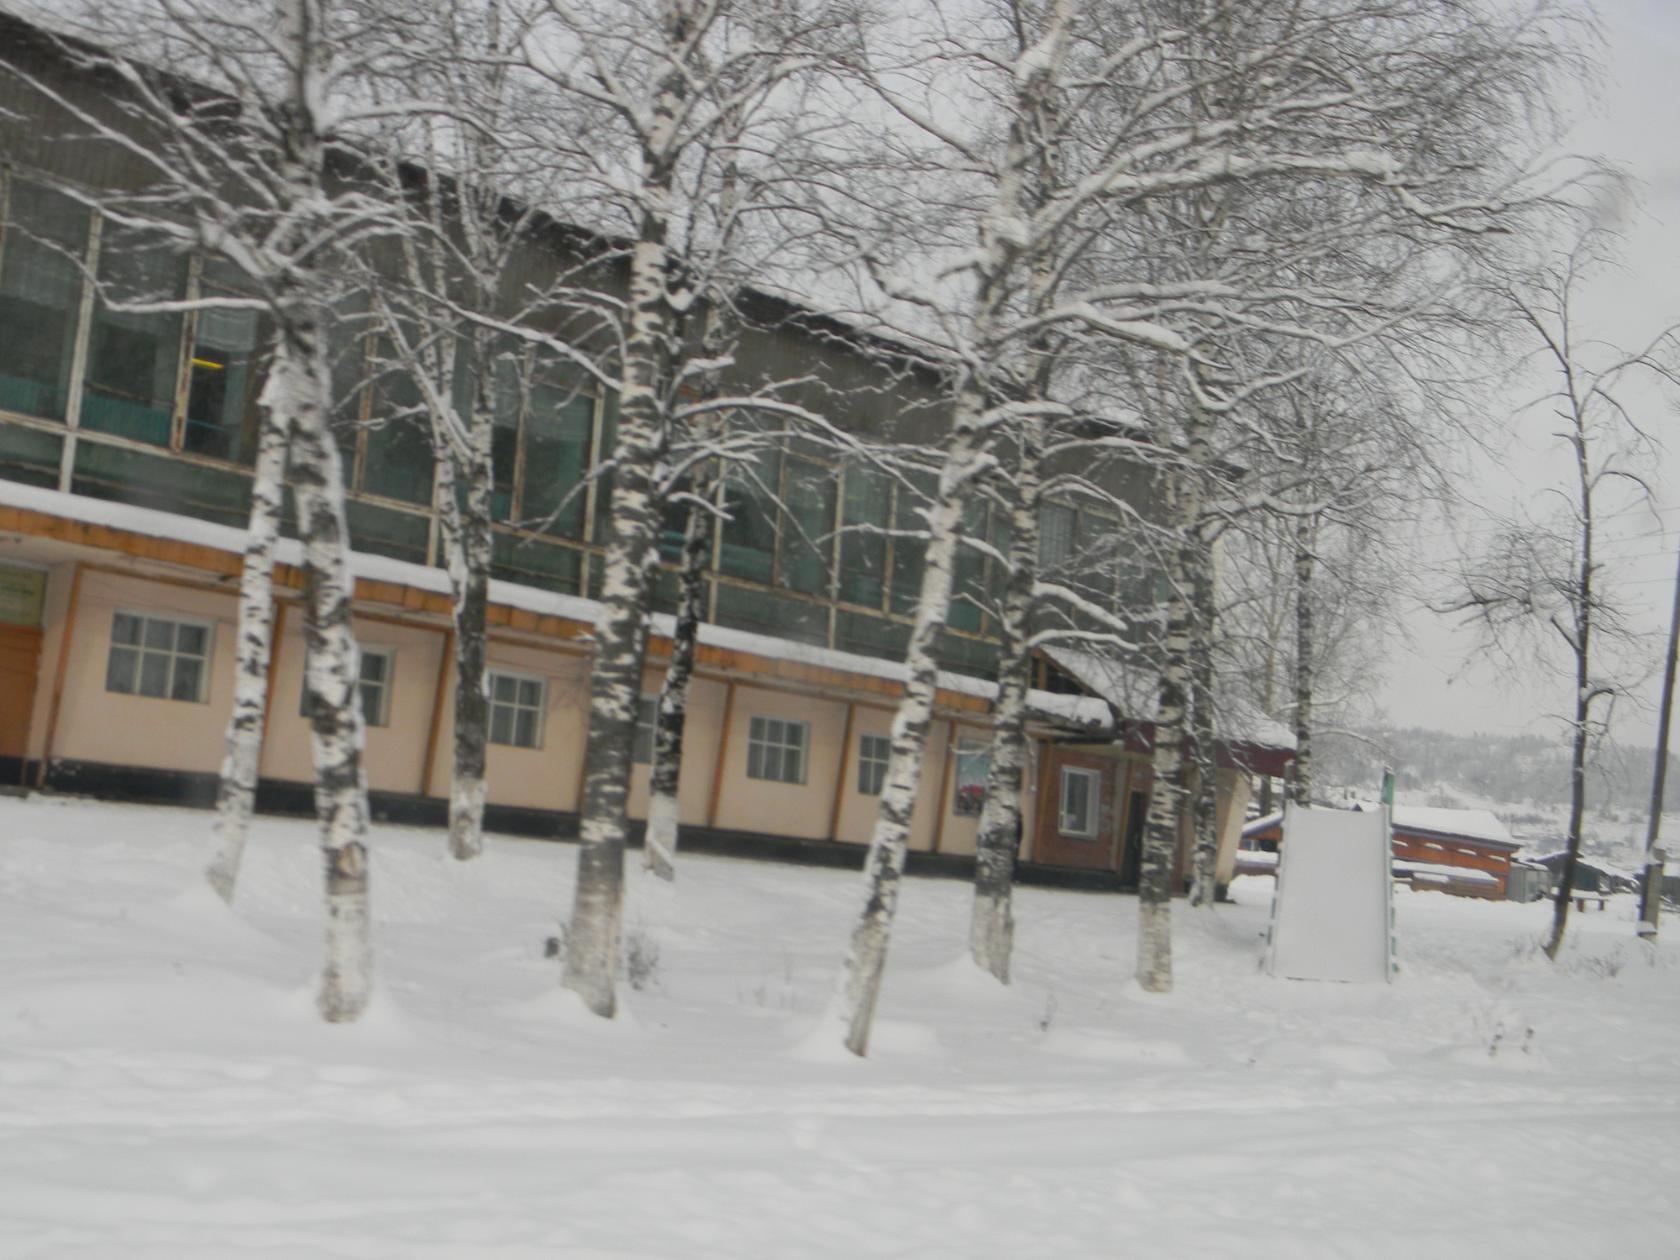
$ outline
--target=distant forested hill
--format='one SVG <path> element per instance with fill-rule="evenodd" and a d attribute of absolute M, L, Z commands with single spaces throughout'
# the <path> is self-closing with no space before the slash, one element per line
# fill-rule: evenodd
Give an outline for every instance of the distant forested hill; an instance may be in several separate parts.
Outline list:
<path fill-rule="evenodd" d="M 1568 802 L 1568 747 L 1562 738 L 1545 735 L 1455 735 L 1413 727 L 1359 732 L 1361 737 L 1327 733 L 1314 737 L 1318 781 L 1325 784 L 1370 785 L 1374 795 L 1385 765 L 1395 768 L 1399 790 L 1412 796 L 1433 791 L 1452 791 L 1514 804 L 1530 802 L 1540 806 L 1563 806 Z M 1636 809 L 1642 813 L 1648 805 L 1654 750 L 1647 747 L 1617 746 L 1603 748 L 1588 775 L 1588 804 L 1591 809 Z M 1665 787 L 1666 810 L 1680 809 L 1680 759 L 1670 754 Z"/>

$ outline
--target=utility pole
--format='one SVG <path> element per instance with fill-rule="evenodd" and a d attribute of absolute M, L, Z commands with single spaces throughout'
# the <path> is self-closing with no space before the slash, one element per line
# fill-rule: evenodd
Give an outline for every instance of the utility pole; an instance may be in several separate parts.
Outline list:
<path fill-rule="evenodd" d="M 1680 560 L 1677 560 L 1676 580 L 1662 695 L 1648 820 L 1646 858 L 1641 889 L 1640 917 L 1637 930 L 1640 938 L 1655 942 L 1658 933 L 1664 860 L 1665 855 L 1657 845 L 1664 802 L 1671 712 L 1675 685 L 1677 652 L 1680 647 Z"/>

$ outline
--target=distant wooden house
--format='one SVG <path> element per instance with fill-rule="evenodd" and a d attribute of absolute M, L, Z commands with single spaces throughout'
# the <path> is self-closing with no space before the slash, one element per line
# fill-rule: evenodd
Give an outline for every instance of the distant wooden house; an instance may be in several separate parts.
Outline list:
<path fill-rule="evenodd" d="M 1500 820 L 1491 811 L 1396 805 L 1393 812 L 1393 873 L 1396 880 L 1415 889 L 1488 899 L 1504 899 L 1511 870 L 1511 857 L 1520 847 Z M 1275 870 L 1278 848 L 1284 841 L 1281 812 L 1258 818 L 1244 826 L 1237 855 L 1236 870 L 1238 874 L 1266 874 Z M 1379 808 L 1367 804 L 1355 809 Z"/>
<path fill-rule="evenodd" d="M 1501 820 L 1489 810 L 1439 808 L 1395 804 L 1393 822 L 1395 877 L 1417 890 L 1443 891 L 1456 895 L 1505 900 L 1513 855 L 1520 847 Z"/>

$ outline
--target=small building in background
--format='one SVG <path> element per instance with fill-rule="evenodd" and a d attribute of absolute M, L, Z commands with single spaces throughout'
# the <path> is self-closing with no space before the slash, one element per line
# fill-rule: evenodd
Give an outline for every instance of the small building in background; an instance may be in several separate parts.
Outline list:
<path fill-rule="evenodd" d="M 1442 891 L 1456 895 L 1495 899 L 1506 898 L 1512 856 L 1520 847 L 1497 816 L 1487 810 L 1394 805 L 1392 818 L 1394 879 L 1416 890 Z M 1286 840 L 1281 812 L 1252 820 L 1243 828 L 1236 859 L 1237 874 L 1268 874 L 1275 871 L 1279 846 Z M 1354 810 L 1372 810 L 1381 806 L 1361 804 Z"/>
<path fill-rule="evenodd" d="M 1541 899 L 1552 890 L 1552 874 L 1544 865 L 1525 859 L 1513 858 L 1507 880 L 1507 900 L 1529 902 Z"/>

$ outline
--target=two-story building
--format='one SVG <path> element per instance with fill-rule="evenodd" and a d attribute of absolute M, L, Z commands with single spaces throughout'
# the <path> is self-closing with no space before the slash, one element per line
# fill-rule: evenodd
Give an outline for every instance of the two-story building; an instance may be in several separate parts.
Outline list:
<path fill-rule="evenodd" d="M 207 804 L 212 799 L 232 690 L 237 588 L 267 330 L 258 312 L 191 306 L 239 285 L 219 259 L 171 252 L 93 209 L 102 190 L 142 178 L 115 150 L 89 140 L 40 94 L 3 69 L 10 58 L 61 93 L 97 100 L 104 87 L 23 22 L 0 15 L 0 551 L 0 776 L 48 788 Z M 680 793 L 684 843 L 851 862 L 868 836 L 885 767 L 888 732 L 921 564 L 913 478 L 891 478 L 789 428 L 723 488 Z M 613 398 L 583 380 L 540 362 L 497 421 L 495 581 L 490 616 L 489 826 L 529 834 L 566 835 L 581 799 L 589 647 L 612 482 L 594 474 L 613 446 Z M 377 817 L 441 821 L 449 788 L 452 635 L 429 440 L 405 415 L 402 382 L 377 373 L 378 333 L 349 317 L 335 335 L 338 406 L 355 564 L 368 780 Z M 1033 757 L 1022 842 L 1027 875 L 1079 870 L 1099 882 L 1127 882 L 1149 794 L 1148 731 L 1062 658 L 1033 694 Z M 922 865 L 958 867 L 974 849 L 1000 643 L 986 603 L 1003 585 L 1001 565 L 979 549 L 965 555 L 941 651 L 944 674 L 911 845 Z M 811 378 L 812 398 L 841 429 L 907 444 L 937 436 L 944 422 L 937 371 L 882 362 L 882 351 L 781 300 L 756 296 L 738 358 L 749 375 Z M 296 544 L 283 555 L 259 806 L 308 810 L 312 770 L 300 703 L 304 650 Z M 1251 767 L 1280 773 L 1285 741 L 1256 738 L 1221 746 L 1222 877 L 1228 878 Z M 1068 562 L 1081 538 L 1119 535 L 1120 521 L 1068 502 L 1046 512 L 1046 562 Z M 1078 574 L 1087 594 L 1113 603 L 1139 598 L 1138 566 L 1106 561 Z M 978 497 L 971 507 L 970 534 L 1001 543 L 1004 514 Z M 122 308 L 125 294 L 176 295 L 184 308 L 146 314 Z M 644 688 L 654 697 L 669 644 L 654 627 Z M 631 812 L 645 809 L 649 742 L 643 728 Z M 1143 471 L 1116 466 L 1113 478 L 1147 494 Z M 579 234 L 555 229 L 552 249 L 574 248 Z M 667 566 L 657 596 L 668 610 L 674 582 Z"/>

